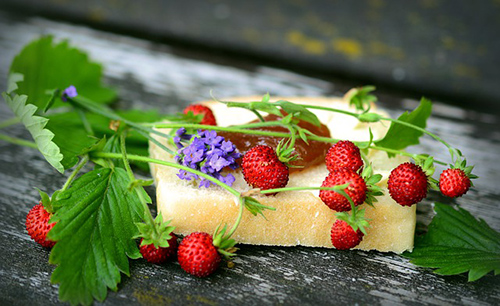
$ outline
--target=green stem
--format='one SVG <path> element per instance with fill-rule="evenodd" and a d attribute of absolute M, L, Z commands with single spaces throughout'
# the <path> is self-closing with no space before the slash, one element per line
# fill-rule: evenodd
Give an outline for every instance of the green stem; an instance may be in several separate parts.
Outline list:
<path fill-rule="evenodd" d="M 444 145 L 449 149 L 454 152 L 457 150 L 453 148 L 446 142 L 441 138 L 425 129 L 410 123 L 391 118 L 381 117 L 380 120 L 388 121 L 403 125 L 412 128 L 428 135 Z M 306 108 L 323 110 L 335 112 L 340 113 L 354 117 L 359 119 L 359 115 L 353 112 L 347 111 L 326 107 L 309 105 L 303 104 L 298 104 Z"/>
<path fill-rule="evenodd" d="M 338 185 L 340 186 L 328 187 L 307 186 L 293 187 L 288 187 L 271 189 L 263 190 L 258 191 L 262 194 L 270 194 L 287 191 L 291 191 L 312 190 L 331 190 L 335 191 L 342 190 L 344 186 L 342 185 Z"/>
<path fill-rule="evenodd" d="M 261 122 L 265 122 L 265 120 L 259 112 L 255 110 L 251 110 L 259 119 Z"/>
<path fill-rule="evenodd" d="M 87 134 L 94 136 L 95 134 L 82 108 L 78 107 L 74 107 L 74 108 L 81 120 L 83 124 L 85 131 L 86 129 Z"/>
<path fill-rule="evenodd" d="M 84 155 L 83 157 L 72 172 L 61 189 L 61 192 L 67 189 L 71 184 L 75 178 L 82 168 L 86 165 L 89 160 L 89 156 L 88 155 Z"/>
<path fill-rule="evenodd" d="M 120 136 L 120 147 L 122 160 L 124 164 L 126 171 L 129 176 L 130 180 L 133 181 L 135 180 L 135 177 L 131 168 L 127 157 L 126 148 L 126 142 L 125 140 L 126 136 L 124 131 L 122 131 L 119 136 Z"/>
<path fill-rule="evenodd" d="M 175 123 L 165 123 L 163 124 L 155 124 L 154 127 L 157 128 L 180 128 L 182 127 L 187 128 L 207 130 L 221 131 L 238 133 L 245 134 L 251 134 L 267 136 L 284 137 L 290 137 L 289 133 L 285 133 L 266 131 L 258 130 L 242 129 L 235 127 L 226 127 L 216 126 L 197 124 Z"/>
<path fill-rule="evenodd" d="M 120 132 L 120 141 L 121 157 L 123 162 L 125 166 L 126 171 L 128 174 L 131 182 L 135 181 L 135 177 L 129 163 L 128 158 L 126 151 L 126 138 L 125 131 Z M 145 200 L 142 194 L 142 187 L 135 187 L 134 189 L 144 210 L 144 214 L 146 219 L 144 221 L 150 224 L 154 231 L 156 235 L 155 236 L 159 234 L 156 227 L 154 225 L 154 220 L 149 209 Z"/>
<path fill-rule="evenodd" d="M 304 104 L 296 104 L 307 108 L 313 109 L 324 110 L 339 113 L 357 118 L 359 117 L 359 114 L 352 112 L 338 109 L 327 107 L 319 106 Z"/>
<path fill-rule="evenodd" d="M 241 220 L 244 206 L 242 202 L 242 198 L 240 193 L 228 185 L 204 173 L 179 164 L 160 160 L 138 155 L 129 155 L 126 157 L 128 160 L 132 160 L 146 162 L 173 167 L 191 172 L 208 180 L 209 180 L 222 187 L 240 199 L 240 211 L 237 219 L 235 223 L 229 233 L 226 237 L 229 238 L 234 232 L 238 226 Z M 103 152 L 97 152 L 93 154 L 95 157 L 108 158 L 123 158 L 122 154 Z M 151 218 L 150 222 L 154 222 L 151 215 L 148 209 L 148 214 Z M 123 148 L 122 147 L 122 152 L 125 152 Z M 129 164 L 126 161 L 125 164 Z"/>
<path fill-rule="evenodd" d="M 93 101 L 79 95 L 73 98 L 68 98 L 68 102 L 92 112 L 99 114 L 109 119 L 121 121 L 134 128 L 149 133 L 153 133 L 159 135 L 163 137 L 169 138 L 170 136 L 159 131 L 155 130 L 134 122 L 126 119 L 120 116 L 110 109 L 103 105 L 97 104 Z"/>
<path fill-rule="evenodd" d="M 423 155 L 414 154 L 403 151 L 386 148 L 377 146 L 372 146 L 368 147 L 370 149 L 388 152 L 389 153 L 396 154 L 413 158 L 415 160 L 424 160 L 428 157 L 421 156 Z M 435 163 L 443 165 L 449 165 L 446 163 L 438 160 L 434 160 Z"/>
<path fill-rule="evenodd" d="M 0 129 L 6 128 L 7 127 L 21 122 L 20 118 L 16 117 L 15 117 L 8 119 L 1 122 L 0 123 Z"/>
<path fill-rule="evenodd" d="M 15 137 L 13 137 L 3 134 L 0 133 L 0 139 L 11 143 L 27 147 L 31 148 L 38 149 L 38 147 L 35 142 L 17 138 Z"/>
<path fill-rule="evenodd" d="M 239 128 L 241 127 L 226 127 L 206 125 L 197 124 L 175 123 L 165 123 L 163 124 L 154 124 L 153 126 L 156 128 L 182 128 L 180 127 L 188 128 L 208 130 L 221 131 L 237 133 L 258 135 L 276 137 L 288 138 L 292 137 L 290 133 L 276 132 L 258 130 Z M 330 143 L 334 143 L 340 141 L 337 139 L 327 137 L 313 136 L 308 136 L 308 139 L 312 140 L 325 142 Z M 262 126 L 281 125 L 282 124 L 268 124 L 266 121 L 266 125 L 262 124 Z"/>
<path fill-rule="evenodd" d="M 223 183 L 217 179 L 210 176 L 204 173 L 182 165 L 172 162 L 165 161 L 148 157 L 137 155 L 127 155 L 128 159 L 138 161 L 149 163 L 154 163 L 188 171 L 206 179 L 225 189 L 235 196 L 239 197 L 240 193 L 228 185 Z M 116 153 L 102 152 L 96 152 L 92 154 L 94 157 L 109 158 L 118 159 L 122 158 L 121 154 Z"/>
<path fill-rule="evenodd" d="M 408 127 L 412 128 L 428 135 L 444 145 L 449 149 L 452 150 L 456 150 L 449 145 L 449 144 L 442 139 L 436 135 L 430 132 L 425 129 L 407 122 L 401 121 L 397 119 L 388 118 L 384 117 L 381 117 L 380 120 L 388 121 L 407 126 Z"/>
<path fill-rule="evenodd" d="M 242 218 L 244 207 L 244 202 L 243 204 L 244 199 L 243 197 L 239 197 L 239 200 L 240 204 L 238 216 L 233 226 L 225 238 L 228 239 L 233 235 L 240 223 Z"/>

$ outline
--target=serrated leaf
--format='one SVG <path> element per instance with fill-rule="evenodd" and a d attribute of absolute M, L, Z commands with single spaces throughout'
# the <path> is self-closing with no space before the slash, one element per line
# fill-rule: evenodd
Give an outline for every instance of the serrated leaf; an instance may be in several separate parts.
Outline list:
<path fill-rule="evenodd" d="M 477 220 L 467 211 L 461 208 L 456 209 L 445 204 L 435 203 L 436 214 L 429 226 L 427 234 L 417 239 L 412 253 L 404 253 L 405 256 L 410 258 L 412 263 L 424 267 L 436 268 L 435 273 L 445 275 L 452 275 L 469 272 L 469 281 L 475 281 L 491 271 L 500 270 L 500 233 L 496 232 L 482 220 Z"/>
<path fill-rule="evenodd" d="M 87 113 L 86 117 L 92 128 L 97 138 L 92 138 L 88 137 L 84 129 L 83 124 L 76 112 L 68 112 L 45 116 L 49 121 L 47 127 L 55 133 L 54 142 L 59 146 L 64 157 L 62 164 L 67 169 L 77 162 L 76 156 L 83 153 L 93 144 L 95 144 L 98 138 L 108 137 L 108 142 L 113 142 L 110 138 L 116 133 L 109 128 L 110 120 L 104 116 L 92 113 Z M 148 155 L 148 139 L 132 130 L 127 135 L 127 151 L 131 154 L 144 155 Z M 162 117 L 157 111 L 146 111 L 133 110 L 129 111 L 118 111 L 117 114 L 128 120 L 135 122 L 148 122 L 159 121 Z M 133 162 L 133 164 L 139 166 L 141 169 L 148 170 L 148 164 L 143 162 Z M 115 164 L 119 165 L 123 165 L 121 160 L 115 160 Z M 119 153 L 119 149 L 115 151 L 109 150 L 107 151 Z M 118 141 L 115 146 L 119 147 Z"/>
<path fill-rule="evenodd" d="M 104 103 L 113 101 L 116 97 L 116 91 L 101 85 L 102 71 L 102 65 L 90 61 L 87 54 L 76 48 L 70 47 L 67 41 L 55 43 L 52 36 L 45 36 L 28 44 L 14 59 L 10 68 L 10 72 L 20 73 L 24 75 L 25 82 L 18 84 L 17 93 L 28 95 L 28 103 L 35 105 L 41 110 L 44 109 L 49 100 L 46 91 L 58 88 L 62 90 L 71 85 L 75 86 L 79 93 L 97 102 Z M 63 103 L 59 97 L 53 107 L 62 106 Z"/>
<path fill-rule="evenodd" d="M 60 172 L 63 173 L 65 168 L 62 163 L 64 157 L 57 144 L 53 142 L 54 133 L 45 128 L 48 122 L 48 119 L 34 115 L 37 111 L 37 107 L 31 104 L 27 104 L 28 97 L 24 95 L 19 95 L 11 91 L 8 93 L 4 92 L 2 95 L 8 106 L 24 125 L 30 133 L 38 148 L 38 149 L 49 163 Z M 14 74 L 9 76 L 9 84 L 14 84 L 15 80 L 19 81 L 19 75 Z M 11 89 L 16 87 L 12 85 L 9 85 L 10 90 Z"/>
<path fill-rule="evenodd" d="M 54 133 L 53 141 L 60 149 L 60 151 L 63 156 L 61 163 L 65 169 L 68 169 L 75 165 L 78 161 L 78 156 L 84 154 L 97 143 L 98 143 L 100 139 L 95 137 L 89 136 L 85 130 L 81 121 L 76 113 L 63 113 L 47 116 L 48 120 L 46 127 Z"/>
<path fill-rule="evenodd" d="M 50 238 L 57 241 L 50 255 L 49 262 L 57 266 L 52 275 L 51 282 L 59 284 L 59 296 L 62 301 L 68 301 L 73 304 L 91 304 L 94 298 L 100 301 L 105 299 L 108 289 L 117 290 L 117 285 L 121 279 L 121 272 L 129 276 L 129 264 L 127 256 L 131 258 L 139 258 L 140 254 L 136 244 L 132 239 L 138 232 L 135 223 L 142 219 L 142 207 L 135 192 L 129 192 L 127 188 L 129 181 L 126 171 L 120 168 L 101 168 L 87 173 L 75 180 L 70 188 L 62 193 L 64 199 L 55 201 L 53 205 L 56 212 L 52 219 L 57 222 L 49 234 Z"/>
<path fill-rule="evenodd" d="M 411 145 L 419 144 L 419 139 L 423 134 L 423 132 L 407 126 L 393 122 L 392 122 L 389 129 L 384 138 L 374 142 L 378 146 L 397 150 L 401 150 Z M 407 122 L 425 129 L 427 120 L 431 114 L 432 108 L 432 103 L 423 97 L 418 107 L 410 113 L 406 112 L 401 115 L 398 119 L 400 121 Z M 394 156 L 394 154 L 387 153 L 389 157 Z"/>
<path fill-rule="evenodd" d="M 10 73 L 8 79 L 7 94 L 10 94 L 18 89 L 18 83 L 24 81 L 24 75 L 20 73 Z"/>

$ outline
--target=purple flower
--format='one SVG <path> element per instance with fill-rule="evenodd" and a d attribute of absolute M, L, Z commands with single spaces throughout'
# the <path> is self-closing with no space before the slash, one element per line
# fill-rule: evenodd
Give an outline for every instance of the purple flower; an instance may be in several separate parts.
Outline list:
<path fill-rule="evenodd" d="M 173 139 L 174 143 L 177 147 L 179 149 L 183 148 L 183 145 L 180 143 L 184 140 L 190 140 L 193 135 L 189 134 L 186 133 L 186 129 L 182 127 L 176 131 L 175 137 L 174 135 Z"/>
<path fill-rule="evenodd" d="M 172 139 L 179 149 L 174 159 L 180 164 L 202 172 L 211 176 L 230 186 L 234 183 L 235 179 L 232 174 L 222 175 L 221 171 L 227 167 L 234 170 L 238 168 L 236 161 L 241 155 L 231 141 L 225 141 L 223 136 L 218 136 L 215 131 L 205 131 L 199 130 L 193 135 L 187 134 L 185 128 L 181 128 L 176 131 L 176 136 Z M 178 176 L 179 178 L 187 180 L 196 179 L 200 179 L 199 187 L 208 187 L 214 183 L 207 179 L 198 176 L 185 170 L 180 170 Z M 187 146 L 183 145 L 182 140 L 189 141 Z"/>
<path fill-rule="evenodd" d="M 64 90 L 62 94 L 61 99 L 66 102 L 68 97 L 71 98 L 76 97 L 78 94 L 75 86 L 71 85 Z"/>

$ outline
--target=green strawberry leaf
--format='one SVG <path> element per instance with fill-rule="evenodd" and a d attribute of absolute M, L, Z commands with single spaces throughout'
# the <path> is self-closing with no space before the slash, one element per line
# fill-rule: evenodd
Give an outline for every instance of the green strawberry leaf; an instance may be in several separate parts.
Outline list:
<path fill-rule="evenodd" d="M 53 141 L 55 136 L 53 132 L 45 128 L 49 120 L 43 117 L 37 116 L 35 114 L 38 110 L 35 105 L 27 103 L 28 97 L 25 95 L 19 95 L 13 92 L 19 89 L 17 84 L 23 80 L 23 75 L 14 73 L 9 76 L 7 92 L 3 92 L 2 95 L 8 106 L 24 125 L 32 136 L 38 148 L 38 149 L 49 163 L 60 172 L 63 173 L 65 169 L 62 163 L 64 157 L 58 145 Z"/>
<path fill-rule="evenodd" d="M 419 144 L 419 139 L 423 134 L 423 132 L 407 126 L 394 122 L 392 122 L 389 129 L 384 138 L 374 142 L 378 146 L 396 150 L 402 150 L 409 146 Z M 410 113 L 406 112 L 401 115 L 398 120 L 418 126 L 425 129 L 427 120 L 431 114 L 432 108 L 432 102 L 424 98 L 422 98 L 418 107 Z M 395 155 L 394 154 L 388 153 L 389 158 Z"/>
<path fill-rule="evenodd" d="M 65 169 L 68 169 L 75 165 L 78 161 L 78 156 L 87 153 L 100 139 L 89 135 L 84 128 L 82 123 L 77 115 L 72 116 L 68 116 L 64 113 L 50 116 L 47 116 L 48 121 L 46 127 L 54 133 L 53 143 L 57 144 L 63 157 L 61 162 Z"/>
<path fill-rule="evenodd" d="M 68 301 L 73 304 L 91 304 L 94 298 L 100 301 L 104 300 L 107 294 L 107 288 L 117 291 L 117 285 L 121 280 L 121 272 L 129 276 L 129 263 L 127 257 L 136 259 L 141 256 L 136 243 L 132 238 L 139 233 L 135 224 L 140 221 L 144 213 L 136 193 L 128 191 L 129 177 L 123 168 L 101 168 L 87 173 L 75 180 L 70 188 L 62 192 L 60 197 L 53 203 L 55 214 L 51 220 L 57 222 L 49 234 L 50 239 L 57 241 L 50 255 L 49 262 L 57 266 L 52 275 L 51 282 L 59 284 L 59 294 L 61 301 Z"/>
<path fill-rule="evenodd" d="M 77 156 L 86 153 L 91 146 L 104 137 L 108 137 L 108 143 L 116 141 L 116 149 L 120 146 L 113 136 L 115 132 L 109 128 L 110 119 L 98 114 L 90 113 L 86 113 L 85 116 L 95 134 L 95 138 L 88 135 L 80 118 L 76 112 L 70 112 L 54 114 L 45 116 L 49 120 L 46 127 L 56 135 L 53 140 L 60 148 L 64 158 L 61 162 L 66 170 L 71 167 L 78 161 Z M 132 129 L 127 135 L 127 151 L 133 154 L 144 155 L 148 155 L 148 139 Z M 157 111 L 146 111 L 132 110 L 130 111 L 117 111 L 116 113 L 126 119 L 135 122 L 148 122 L 159 121 L 162 117 Z M 149 164 L 141 162 L 134 162 L 135 165 L 147 171 Z M 121 161 L 117 160 L 115 165 L 123 165 Z M 106 151 L 118 153 L 118 151 L 108 150 Z"/>
<path fill-rule="evenodd" d="M 10 68 L 11 73 L 23 73 L 26 81 L 20 84 L 17 93 L 29 96 L 27 103 L 35 105 L 40 110 L 46 110 L 46 106 L 54 102 L 47 91 L 57 88 L 62 90 L 71 85 L 75 86 L 79 93 L 99 103 L 107 103 L 113 101 L 116 97 L 116 91 L 101 85 L 102 69 L 101 65 L 90 61 L 87 54 L 75 48 L 70 47 L 67 41 L 55 43 L 53 37 L 49 36 L 45 36 L 28 44 L 14 59 Z M 55 107 L 64 105 L 59 95 L 53 105 Z"/>
<path fill-rule="evenodd" d="M 424 267 L 436 268 L 435 273 L 443 275 L 454 275 L 469 272 L 468 281 L 475 281 L 493 270 L 496 275 L 500 273 L 500 234 L 494 230 L 483 220 L 477 220 L 467 211 L 461 208 L 456 209 L 445 204 L 435 203 L 434 207 L 436 214 L 431 222 L 425 235 L 416 239 L 414 251 L 402 254 L 410 259 L 413 264 Z"/>

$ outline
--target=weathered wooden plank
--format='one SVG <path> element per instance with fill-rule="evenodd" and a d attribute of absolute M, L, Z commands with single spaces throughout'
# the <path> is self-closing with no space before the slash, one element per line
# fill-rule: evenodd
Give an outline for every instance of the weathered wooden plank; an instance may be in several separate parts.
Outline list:
<path fill-rule="evenodd" d="M 265 58 L 296 67 L 306 67 L 331 74 L 352 76 L 385 83 L 395 87 L 406 87 L 420 93 L 438 92 L 461 98 L 461 102 L 497 106 L 500 95 L 496 89 L 500 76 L 496 68 L 500 63 L 497 55 L 500 51 L 500 41 L 494 38 L 499 29 L 499 5 L 494 0 L 473 4 L 466 0 L 417 1 L 405 2 L 394 0 L 368 0 L 352 2 L 319 0 L 299 1 L 276 0 L 272 1 L 202 1 L 198 0 L 178 1 L 150 0 L 143 4 L 133 0 L 83 1 L 51 1 L 42 3 L 36 0 L 4 0 L 0 4 L 24 12 L 33 12 L 81 22 L 104 28 L 108 28 L 148 35 L 153 38 L 174 40 L 180 43 L 226 50 L 236 53 Z"/>
<path fill-rule="evenodd" d="M 177 263 L 160 266 L 150 265 L 141 260 L 132 261 L 130 278 L 125 277 L 117 293 L 111 292 L 104 304 L 236 304 L 304 304 L 308 305 L 332 303 L 387 304 L 447 304 L 490 305 L 500 304 L 500 288 L 497 277 L 489 276 L 475 283 L 467 283 L 466 276 L 442 277 L 416 267 L 400 256 L 375 252 L 350 252 L 300 247 L 292 248 L 241 246 L 235 269 L 223 268 L 207 279 L 196 279 L 183 272 Z M 38 18 L 27 18 L 0 12 L 0 46 L 2 53 L 0 64 L 0 85 L 5 88 L 8 66 L 12 57 L 26 43 L 40 34 L 49 33 L 59 39 L 68 38 L 74 44 L 89 51 L 91 57 L 105 64 L 106 81 L 117 87 L 122 98 L 120 107 L 157 108 L 164 112 L 180 111 L 188 102 L 209 98 L 211 89 L 217 97 L 270 93 L 274 95 L 330 95 L 343 93 L 351 84 L 338 81 L 333 82 L 269 67 L 246 63 L 230 59 L 210 58 L 198 52 L 176 49 L 142 40 Z M 50 193 L 62 185 L 66 177 L 50 167 L 36 151 L 0 142 L 0 238 L 0 304 L 43 305 L 57 303 L 57 287 L 50 285 L 50 275 L 54 267 L 47 264 L 48 252 L 29 240 L 24 228 L 24 218 L 29 209 L 39 200 L 35 186 Z M 499 192 L 496 181 L 500 168 L 498 161 L 500 156 L 499 114 L 486 111 L 471 111 L 437 102 L 429 125 L 430 129 L 446 138 L 452 145 L 462 148 L 471 163 L 477 165 L 475 172 L 482 178 L 476 181 L 476 189 L 456 201 L 477 216 L 483 218 L 495 229 L 500 230 Z M 414 107 L 418 102 L 393 93 L 381 92 L 381 104 L 396 116 L 406 109 Z M 425 151 L 444 159 L 446 152 L 425 137 L 421 145 L 411 149 L 416 152 Z M 430 201 L 446 200 L 433 193 L 429 199 L 419 205 L 419 220 L 427 223 L 431 216 Z M 29 138 L 23 127 L 15 126 L 6 130 L 11 136 Z M 11 116 L 5 104 L 0 102 L 0 121 Z"/>

